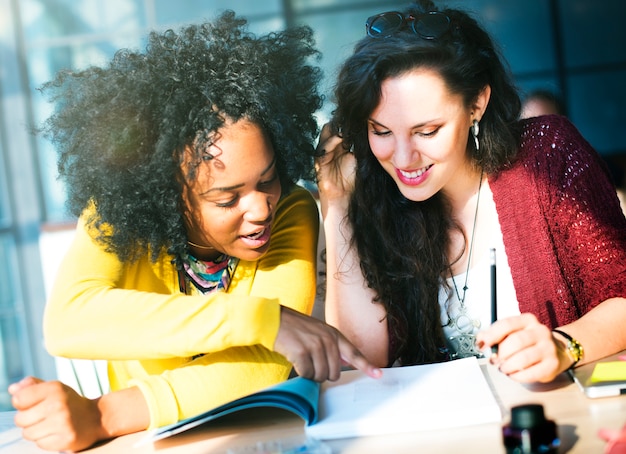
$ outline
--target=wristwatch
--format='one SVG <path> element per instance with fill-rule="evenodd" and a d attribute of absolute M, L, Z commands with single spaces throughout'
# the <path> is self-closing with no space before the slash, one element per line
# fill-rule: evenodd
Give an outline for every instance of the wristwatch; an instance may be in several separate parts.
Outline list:
<path fill-rule="evenodd" d="M 553 329 L 552 331 L 560 335 L 567 340 L 567 349 L 574 361 L 570 368 L 575 367 L 578 362 L 583 359 L 584 354 L 584 350 L 582 345 L 570 335 L 562 331 L 557 329 Z"/>

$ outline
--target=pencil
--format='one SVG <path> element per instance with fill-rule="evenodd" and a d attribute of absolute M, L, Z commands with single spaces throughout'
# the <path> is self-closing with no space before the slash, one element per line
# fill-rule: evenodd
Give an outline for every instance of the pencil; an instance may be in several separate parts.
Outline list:
<path fill-rule="evenodd" d="M 496 252 L 495 248 L 490 248 L 490 260 L 491 282 L 491 319 L 492 325 L 497 319 L 497 294 L 496 271 Z M 497 353 L 498 349 L 497 343 L 491 347 L 492 353 Z"/>

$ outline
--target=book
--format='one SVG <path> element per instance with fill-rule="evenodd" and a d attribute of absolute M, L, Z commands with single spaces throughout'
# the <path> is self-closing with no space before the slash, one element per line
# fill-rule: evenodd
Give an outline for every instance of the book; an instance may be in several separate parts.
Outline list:
<path fill-rule="evenodd" d="M 160 440 L 210 422 L 226 415 L 252 408 L 265 407 L 281 408 L 292 412 L 301 418 L 308 424 L 313 424 L 317 421 L 318 413 L 318 404 L 320 388 L 320 383 L 301 377 L 295 377 L 270 387 L 219 406 L 204 413 L 153 430 L 146 439 L 141 440 L 139 444 Z"/>
<path fill-rule="evenodd" d="M 604 397 L 617 396 L 626 394 L 626 356 L 621 352 L 602 359 L 596 362 L 569 369 L 568 372 L 581 391 L 589 398 L 599 398 Z"/>
<path fill-rule="evenodd" d="M 374 379 L 357 370 L 343 371 L 339 381 L 319 383 L 300 377 L 296 377 L 260 391 L 225 404 L 201 414 L 151 431 L 143 441 L 153 442 L 211 422 L 223 416 L 251 408 L 272 407 L 288 410 L 303 419 L 305 434 L 314 439 L 324 440 L 448 428 L 502 421 L 501 410 L 480 368 L 477 359 L 472 357 L 441 363 L 389 368 L 384 368 L 382 378 Z"/>

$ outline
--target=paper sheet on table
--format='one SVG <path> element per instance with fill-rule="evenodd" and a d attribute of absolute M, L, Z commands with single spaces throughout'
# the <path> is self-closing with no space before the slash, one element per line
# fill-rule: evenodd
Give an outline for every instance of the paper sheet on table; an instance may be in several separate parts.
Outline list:
<path fill-rule="evenodd" d="M 476 358 L 471 357 L 442 363 L 384 369 L 383 378 L 373 379 L 356 370 L 344 372 L 338 382 L 323 382 L 320 398 L 319 419 L 317 423 L 305 427 L 305 432 L 313 438 L 330 439 L 431 430 L 497 422 L 501 421 L 501 410 L 481 370 Z"/>
<path fill-rule="evenodd" d="M 0 450 L 10 445 L 17 444 L 22 438 L 22 430 L 15 425 L 14 418 L 17 411 L 0 411 Z"/>

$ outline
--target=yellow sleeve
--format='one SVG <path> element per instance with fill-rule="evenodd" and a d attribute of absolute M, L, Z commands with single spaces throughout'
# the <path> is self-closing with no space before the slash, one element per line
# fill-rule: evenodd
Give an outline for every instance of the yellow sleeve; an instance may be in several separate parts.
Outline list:
<path fill-rule="evenodd" d="M 236 347 L 202 356 L 177 368 L 165 371 L 159 375 L 155 374 L 129 380 L 128 386 L 137 386 L 141 391 L 148 405 L 150 416 L 149 430 L 191 417 L 215 407 L 283 381 L 287 379 L 293 366 L 281 355 L 257 345 L 246 347 Z"/>
<path fill-rule="evenodd" d="M 314 199 L 306 189 L 298 188 L 289 195 L 289 202 L 284 204 L 277 214 L 276 224 L 280 223 L 280 229 L 272 236 L 270 249 L 258 263 L 250 294 L 255 295 L 262 295 L 267 298 L 278 299 L 280 304 L 309 315 L 312 313 L 316 291 L 317 244 L 320 222 L 319 213 Z"/>
<path fill-rule="evenodd" d="M 133 264 L 121 263 L 115 255 L 105 252 L 101 246 L 91 238 L 83 222 L 79 222 L 75 240 L 61 266 L 45 311 L 44 322 L 44 335 L 47 348 L 52 355 L 79 358 L 115 360 L 158 359 L 177 357 L 190 357 L 200 353 L 214 352 L 237 346 L 262 345 L 272 350 L 279 324 L 279 305 L 285 305 L 306 313 L 311 313 L 315 291 L 315 254 L 319 219 L 315 202 L 305 189 L 296 189 L 282 199 L 278 206 L 269 251 L 257 262 L 239 262 L 229 293 L 219 292 L 209 295 L 192 296 L 181 294 L 178 289 L 178 278 L 169 256 L 163 256 L 154 264 L 146 256 Z"/>

